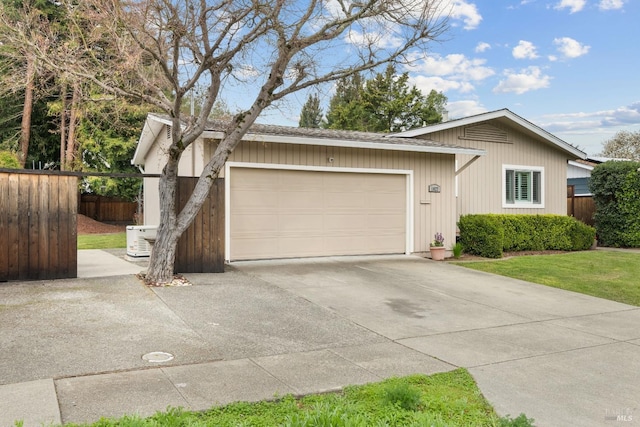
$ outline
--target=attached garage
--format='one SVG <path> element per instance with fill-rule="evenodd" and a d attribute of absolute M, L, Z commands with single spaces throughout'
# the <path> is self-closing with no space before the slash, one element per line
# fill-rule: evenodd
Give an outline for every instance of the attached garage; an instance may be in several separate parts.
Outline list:
<path fill-rule="evenodd" d="M 483 156 L 484 150 L 466 148 L 423 139 L 399 138 L 373 133 L 254 124 L 230 154 L 218 176 L 221 188 L 215 193 L 225 201 L 211 206 L 213 214 L 223 217 L 224 231 L 205 235 L 202 231 L 189 234 L 193 246 L 187 252 L 189 260 L 205 250 L 220 252 L 224 248 L 224 261 L 351 255 L 424 253 L 435 233 L 443 233 L 448 245 L 456 240 L 456 155 Z M 144 168 L 145 174 L 161 173 L 171 141 L 171 119 L 150 114 L 147 119 L 132 163 Z M 186 149 L 180 161 L 179 176 L 199 177 L 225 136 L 229 123 L 211 121 L 201 137 Z M 146 178 L 144 185 L 144 225 L 157 225 L 160 219 L 160 199 L 157 178 Z M 216 239 L 217 245 L 198 245 L 198 232 L 203 240 Z"/>
<path fill-rule="evenodd" d="M 229 198 L 227 219 L 228 223 L 227 253 L 231 261 L 237 260 L 363 254 L 395 254 L 408 253 L 410 228 L 411 171 L 376 171 L 356 170 L 347 172 L 318 168 L 314 170 L 255 167 L 242 167 L 238 166 L 229 168 L 227 180 Z"/>

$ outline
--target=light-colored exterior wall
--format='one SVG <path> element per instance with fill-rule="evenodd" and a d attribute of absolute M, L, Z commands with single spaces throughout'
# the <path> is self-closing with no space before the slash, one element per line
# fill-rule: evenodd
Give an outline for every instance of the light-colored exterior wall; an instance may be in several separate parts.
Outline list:
<path fill-rule="evenodd" d="M 153 146 L 147 153 L 144 159 L 145 173 L 150 174 L 160 174 L 166 162 L 166 150 L 170 143 L 170 131 L 169 127 L 165 125 L 154 141 Z M 159 190 L 158 186 L 159 182 L 159 178 L 144 178 L 144 186 L 143 184 L 145 205 L 144 214 L 144 223 L 147 225 L 156 225 L 160 222 L 159 203 Z M 186 148 L 182 156 L 179 165 L 179 176 L 198 176 L 204 167 L 204 150 L 202 142 L 200 140 Z"/>
<path fill-rule="evenodd" d="M 568 155 L 546 142 L 529 136 L 511 127 L 494 122 L 489 122 L 492 126 L 507 133 L 507 142 L 494 142 L 465 139 L 465 127 L 458 127 L 435 133 L 425 135 L 421 137 L 449 144 L 485 150 L 488 154 L 481 157 L 458 175 L 457 218 L 461 215 L 491 213 L 526 214 L 555 214 L 566 215 L 566 191 Z M 503 165 L 514 165 L 544 168 L 544 208 L 503 208 Z M 456 155 L 457 168 L 461 168 L 474 157 L 466 155 Z"/>
<path fill-rule="evenodd" d="M 567 177 L 568 179 L 577 178 L 590 178 L 592 169 L 588 169 L 584 167 L 575 166 L 570 164 L 569 163 L 567 170 Z"/>
<path fill-rule="evenodd" d="M 348 168 L 409 170 L 413 171 L 413 252 L 425 252 L 429 250 L 429 244 L 436 232 L 442 232 L 446 239 L 445 244 L 449 248 L 455 241 L 456 224 L 454 165 L 454 155 L 351 148 L 271 143 L 244 141 L 234 150 L 229 159 L 230 162 L 282 165 L 297 165 L 313 167 L 329 167 L 333 169 Z M 180 176 L 199 176 L 205 162 L 195 163 L 193 159 L 193 153 L 202 153 L 200 159 L 209 160 L 215 151 L 216 142 L 199 140 L 194 145 L 193 151 L 184 155 L 189 157 L 181 162 Z M 159 220 L 159 200 L 157 186 L 157 178 L 146 178 L 145 183 L 145 225 L 156 225 Z M 145 159 L 145 173 L 160 173 L 162 166 L 161 158 L 163 150 L 156 147 L 166 144 L 166 140 L 156 142 Z M 430 184 L 439 184 L 441 193 L 432 193 L 428 192 Z M 333 162 L 329 162 L 329 158 L 333 158 Z"/>

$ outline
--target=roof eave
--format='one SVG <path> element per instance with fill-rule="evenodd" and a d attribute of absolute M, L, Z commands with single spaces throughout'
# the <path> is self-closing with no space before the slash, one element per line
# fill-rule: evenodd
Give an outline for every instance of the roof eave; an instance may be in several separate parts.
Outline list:
<path fill-rule="evenodd" d="M 247 133 L 243 138 L 244 141 L 251 141 L 273 143 L 304 145 L 337 147 L 399 151 L 444 154 L 456 154 L 483 155 L 487 154 L 485 150 L 456 147 L 421 145 L 397 144 L 372 142 L 341 139 L 331 139 L 276 135 Z M 222 139 L 224 136 L 224 132 L 214 131 L 205 131 L 202 137 L 213 139 Z"/>
<path fill-rule="evenodd" d="M 416 137 L 457 127 L 464 126 L 495 119 L 503 118 L 507 118 L 543 139 L 548 141 L 562 150 L 574 157 L 586 160 L 587 154 L 534 124 L 521 117 L 507 109 L 502 109 L 494 111 L 432 125 L 425 127 L 389 135 L 389 137 Z"/>
<path fill-rule="evenodd" d="M 162 129 L 166 125 L 171 126 L 171 121 L 162 117 L 149 113 L 145 122 L 132 159 L 131 164 L 135 166 L 144 166 L 145 158 Z"/>

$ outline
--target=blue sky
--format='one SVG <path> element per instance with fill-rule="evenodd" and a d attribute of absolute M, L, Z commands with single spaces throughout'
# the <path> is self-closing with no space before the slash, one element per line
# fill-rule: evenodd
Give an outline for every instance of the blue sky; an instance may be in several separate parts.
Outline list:
<path fill-rule="evenodd" d="M 408 71 L 412 82 L 426 94 L 432 89 L 442 91 L 448 98 L 449 118 L 456 118 L 506 108 L 521 116 L 591 155 L 597 155 L 602 149 L 602 143 L 620 130 L 640 131 L 640 46 L 640 26 L 637 21 L 640 16 L 640 0 L 448 0 L 452 7 L 450 29 L 439 43 L 432 43 L 428 52 L 414 52 L 414 64 L 401 71 Z M 296 126 L 300 109 L 307 96 L 301 93 L 289 98 L 278 110 L 266 112 L 258 121 Z M 331 96 L 330 86 L 319 92 L 326 107 Z"/>

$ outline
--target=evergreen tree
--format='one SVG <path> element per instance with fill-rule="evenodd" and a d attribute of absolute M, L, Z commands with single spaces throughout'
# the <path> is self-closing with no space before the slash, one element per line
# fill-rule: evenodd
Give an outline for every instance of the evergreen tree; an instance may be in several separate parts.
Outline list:
<path fill-rule="evenodd" d="M 397 132 L 422 126 L 428 124 L 439 123 L 442 119 L 442 115 L 447 99 L 445 95 L 433 89 L 426 98 L 416 86 L 410 87 L 408 83 L 408 72 L 397 77 L 394 65 L 389 65 L 383 73 L 378 73 L 373 78 L 363 82 L 360 77 L 339 81 L 336 90 L 336 94 L 332 97 L 327 115 L 327 128 L 376 132 Z"/>
<path fill-rule="evenodd" d="M 299 127 L 310 128 L 319 128 L 321 123 L 323 114 L 319 98 L 317 94 L 310 94 L 308 98 L 301 111 L 300 119 L 299 123 Z"/>
<path fill-rule="evenodd" d="M 368 119 L 362 98 L 364 84 L 360 73 L 356 73 L 339 80 L 336 85 L 336 92 L 330 100 L 329 108 L 326 115 L 326 122 L 322 126 L 329 129 L 358 130 L 366 130 Z"/>

